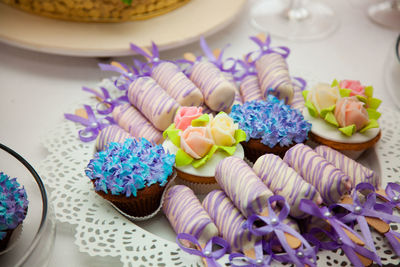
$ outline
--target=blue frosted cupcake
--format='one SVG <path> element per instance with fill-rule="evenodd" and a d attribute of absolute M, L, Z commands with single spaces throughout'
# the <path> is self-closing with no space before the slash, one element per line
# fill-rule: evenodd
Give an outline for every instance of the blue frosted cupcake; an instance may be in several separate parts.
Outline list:
<path fill-rule="evenodd" d="M 136 217 L 142 217 L 147 216 L 155 212 L 160 205 L 162 194 L 172 177 L 175 160 L 175 156 L 165 152 L 161 145 L 154 145 L 143 138 L 139 140 L 133 139 L 128 139 L 123 143 L 110 143 L 106 150 L 96 153 L 94 159 L 90 160 L 85 172 L 93 183 L 96 193 L 112 203 L 119 209 L 128 215 Z"/>
<path fill-rule="evenodd" d="M 242 142 L 246 157 L 253 162 L 259 157 L 267 153 L 272 153 L 283 157 L 286 151 L 291 147 L 298 143 L 302 143 L 306 141 L 311 128 L 311 124 L 305 120 L 302 114 L 297 110 L 290 107 L 274 96 L 268 94 L 267 101 L 252 101 L 246 102 L 242 105 L 234 105 L 230 114 L 235 123 L 239 123 L 239 128 L 245 131 L 247 137 L 245 142 Z"/>
<path fill-rule="evenodd" d="M 22 223 L 26 216 L 28 207 L 28 202 L 26 192 L 24 188 L 16 181 L 16 178 L 11 178 L 7 175 L 0 171 L 0 252 L 6 248 L 13 231 Z"/>

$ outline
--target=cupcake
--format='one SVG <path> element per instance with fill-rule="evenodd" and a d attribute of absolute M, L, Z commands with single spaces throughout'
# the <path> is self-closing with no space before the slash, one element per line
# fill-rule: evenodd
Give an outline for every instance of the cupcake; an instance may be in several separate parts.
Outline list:
<path fill-rule="evenodd" d="M 22 223 L 26 216 L 28 207 L 28 202 L 26 192 L 24 188 L 17 182 L 15 178 L 10 179 L 10 177 L 4 173 L 0 172 L 0 251 L 5 250 L 13 232 L 18 226 Z"/>
<path fill-rule="evenodd" d="M 244 156 L 243 149 L 239 143 L 245 139 L 245 133 L 241 130 L 226 113 L 221 112 L 214 116 L 210 114 L 202 114 L 202 107 L 181 107 L 177 112 L 173 123 L 164 133 L 165 140 L 163 146 L 171 153 L 176 155 L 175 167 L 179 178 L 191 183 L 200 184 L 216 184 L 215 177 L 215 169 L 218 163 L 225 157 L 234 155 L 241 158 Z"/>
<path fill-rule="evenodd" d="M 332 84 L 320 83 L 315 86 L 310 90 L 304 91 L 305 105 L 306 109 L 303 110 L 304 117 L 312 123 L 310 138 L 317 143 L 325 145 L 340 151 L 350 157 L 354 159 L 358 158 L 363 151 L 371 147 L 380 139 L 381 133 L 377 120 L 381 116 L 377 109 L 382 101 L 373 97 L 373 88 L 370 86 L 363 86 L 359 81 L 345 80 L 339 82 L 335 80 Z"/>
<path fill-rule="evenodd" d="M 173 178 L 173 167 L 175 156 L 170 154 L 166 153 L 161 145 L 154 145 L 143 138 L 138 140 L 134 139 L 128 139 L 123 143 L 110 143 L 106 150 L 96 153 L 93 159 L 89 163 L 85 171 L 86 175 L 90 178 L 94 186 L 96 193 L 112 203 L 114 206 L 127 215 L 135 217 L 142 217 L 152 215 L 160 208 L 162 195 L 167 185 Z"/>
<path fill-rule="evenodd" d="M 233 118 L 234 122 L 239 124 L 239 128 L 244 130 L 246 134 L 246 142 L 242 142 L 246 157 L 253 162 L 254 162 L 261 156 L 267 153 L 271 153 L 283 157 L 286 151 L 295 144 L 305 142 L 307 139 L 311 124 L 306 121 L 301 113 L 297 109 L 292 109 L 289 105 L 285 105 L 281 100 L 272 95 L 268 95 L 266 101 L 252 101 L 244 103 L 242 106 L 234 105 L 229 116 Z"/>

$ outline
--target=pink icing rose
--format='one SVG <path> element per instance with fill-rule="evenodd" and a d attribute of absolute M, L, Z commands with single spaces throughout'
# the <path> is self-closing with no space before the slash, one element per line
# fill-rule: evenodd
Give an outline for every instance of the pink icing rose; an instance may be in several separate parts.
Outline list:
<path fill-rule="evenodd" d="M 368 123 L 369 119 L 367 111 L 364 107 L 364 103 L 360 101 L 355 97 L 345 97 L 337 101 L 334 114 L 337 121 L 341 127 L 345 127 L 355 123 L 357 132 L 364 127 Z"/>
<path fill-rule="evenodd" d="M 195 159 L 199 159 L 203 157 L 211 148 L 214 144 L 209 131 L 206 127 L 196 127 L 188 126 L 184 131 L 180 133 L 181 137 L 181 148 L 188 154 Z"/>
<path fill-rule="evenodd" d="M 365 97 L 365 86 L 362 86 L 360 82 L 361 81 L 349 80 L 344 80 L 339 83 L 340 88 L 344 88 L 352 90 L 351 91 L 350 96 L 360 95 Z"/>
<path fill-rule="evenodd" d="M 185 107 L 182 107 L 178 110 L 174 120 L 175 126 L 177 129 L 181 129 L 183 131 L 189 126 L 191 125 L 192 120 L 196 119 L 202 115 L 202 107 L 196 107 L 190 106 L 192 107 L 183 106 Z"/>

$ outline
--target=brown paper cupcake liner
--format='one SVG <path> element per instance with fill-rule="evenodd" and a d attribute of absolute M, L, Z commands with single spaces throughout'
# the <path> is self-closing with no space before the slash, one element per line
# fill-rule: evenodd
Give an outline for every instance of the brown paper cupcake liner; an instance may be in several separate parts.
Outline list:
<path fill-rule="evenodd" d="M 272 148 L 268 146 L 261 143 L 261 139 L 251 139 L 247 142 L 243 142 L 241 143 L 244 149 L 245 155 L 245 157 L 254 163 L 258 158 L 267 153 L 278 155 L 279 157 L 283 158 L 287 150 L 288 150 L 296 144 L 291 144 L 293 145 L 281 147 L 280 145 L 277 145 Z"/>
<path fill-rule="evenodd" d="M 168 183 L 164 186 L 161 186 L 157 183 L 145 188 L 138 190 L 138 197 L 130 196 L 132 197 L 127 197 L 120 195 L 115 195 L 107 194 L 101 191 L 95 192 L 108 201 L 115 209 L 130 220 L 133 221 L 143 221 L 155 216 L 160 210 L 163 202 L 163 198 L 167 188 L 169 187 L 176 177 L 176 172 L 174 171 L 168 179 Z"/>

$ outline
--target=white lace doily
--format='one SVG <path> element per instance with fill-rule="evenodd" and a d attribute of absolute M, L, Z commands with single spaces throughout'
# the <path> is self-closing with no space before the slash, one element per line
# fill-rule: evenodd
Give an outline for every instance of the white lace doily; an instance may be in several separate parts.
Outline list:
<path fill-rule="evenodd" d="M 44 140 L 43 145 L 48 149 L 49 154 L 38 169 L 46 185 L 52 189 L 51 200 L 55 208 L 56 218 L 61 222 L 65 222 L 76 226 L 75 240 L 81 252 L 86 252 L 92 256 L 106 256 L 119 257 L 124 267 L 131 266 L 202 266 L 200 258 L 187 254 L 179 249 L 178 245 L 173 240 L 173 236 L 168 240 L 155 233 L 147 231 L 126 219 L 94 192 L 91 182 L 84 174 L 84 170 L 89 161 L 93 157 L 94 143 L 84 143 L 79 140 L 77 134 L 82 127 L 78 124 L 65 120 L 52 130 Z M 400 112 L 383 107 L 379 109 L 383 116 L 379 119 L 382 130 L 382 138 L 373 150 L 368 151 L 363 160 L 368 164 L 374 164 L 378 158 L 383 184 L 399 181 L 400 165 Z M 399 260 L 390 248 L 390 244 L 381 236 L 375 233 L 373 236 L 378 254 L 381 258 L 383 264 L 398 264 Z M 318 254 L 318 266 L 350 266 L 350 262 L 343 253 L 337 252 L 323 251 Z M 162 215 L 160 215 L 150 220 L 160 220 L 160 224 L 152 229 L 170 229 Z M 96 104 L 95 99 L 89 96 L 85 104 Z M 103 82 L 102 86 L 113 87 L 110 82 Z M 396 225 L 392 225 L 393 230 L 400 230 Z M 81 103 L 73 108 L 80 108 L 83 103 Z M 65 112 L 74 113 L 72 109 Z"/>

